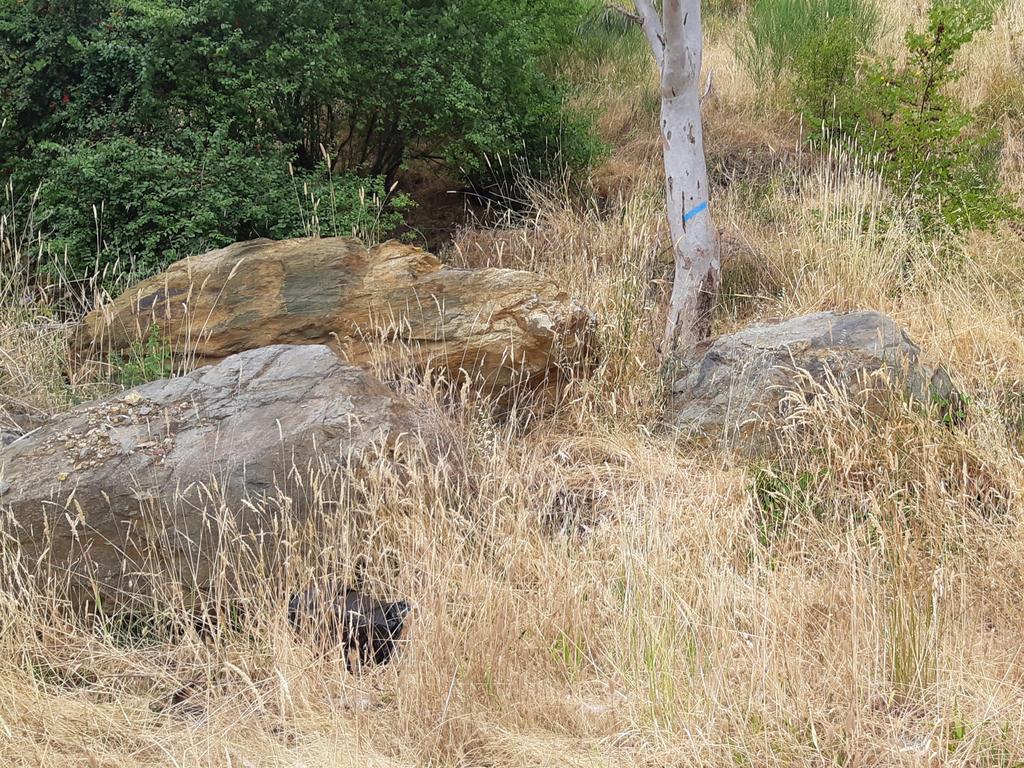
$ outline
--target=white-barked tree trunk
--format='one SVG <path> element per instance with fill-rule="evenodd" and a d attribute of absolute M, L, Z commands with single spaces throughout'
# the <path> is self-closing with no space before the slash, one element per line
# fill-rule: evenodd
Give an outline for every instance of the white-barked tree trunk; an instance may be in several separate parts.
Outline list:
<path fill-rule="evenodd" d="M 720 255 L 718 239 L 709 204 L 709 188 L 703 141 L 699 83 L 701 71 L 703 42 L 700 0 L 664 0 L 660 15 L 652 0 L 634 0 L 639 18 L 661 73 L 661 127 L 666 183 L 667 213 L 674 254 L 675 272 L 662 351 L 666 355 L 693 345 L 709 334 L 714 304 L 720 283 Z"/>

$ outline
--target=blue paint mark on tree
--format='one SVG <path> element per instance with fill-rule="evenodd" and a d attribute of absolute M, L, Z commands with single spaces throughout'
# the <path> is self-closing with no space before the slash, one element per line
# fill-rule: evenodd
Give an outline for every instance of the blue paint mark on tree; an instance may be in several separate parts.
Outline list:
<path fill-rule="evenodd" d="M 707 209 L 708 205 L 707 200 L 697 205 L 687 212 L 684 213 L 683 220 L 685 224 L 702 212 Z"/>

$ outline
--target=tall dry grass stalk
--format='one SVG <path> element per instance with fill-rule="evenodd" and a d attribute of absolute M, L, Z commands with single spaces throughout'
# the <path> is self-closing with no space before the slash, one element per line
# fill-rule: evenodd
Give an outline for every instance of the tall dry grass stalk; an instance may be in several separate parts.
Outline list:
<path fill-rule="evenodd" d="M 0 213 L 0 356 L 0 429 L 8 425 L 9 413 L 42 415 L 64 408 L 75 399 L 75 390 L 83 383 L 69 368 L 67 342 L 73 327 L 67 316 L 68 304 L 77 309 L 90 287 L 71 284 L 60 270 L 61 262 L 50 260 L 35 220 L 35 198 L 23 199 L 9 182 L 3 189 L 3 204 Z M 48 274 L 42 274 L 43 263 L 51 263 L 52 271 Z M 54 301 L 58 294 L 64 301 Z"/>
<path fill-rule="evenodd" d="M 759 528 L 765 508 L 743 469 L 716 455 L 690 456 L 665 439 L 591 422 L 586 429 L 548 421 L 525 432 L 514 425 L 469 417 L 449 421 L 451 454 L 445 462 L 428 455 L 399 477 L 381 467 L 359 480 L 303 472 L 312 514 L 306 523 L 271 530 L 283 554 L 269 570 L 240 536 L 221 537 L 216 560 L 234 567 L 213 574 L 213 592 L 228 610 L 205 643 L 195 634 L 183 591 L 166 581 L 150 609 L 106 620 L 84 620 L 62 609 L 59 573 L 8 595 L 3 602 L 0 674 L 9 693 L 0 700 L 0 757 L 9 765 L 58 764 L 76 759 L 101 764 L 332 765 L 350 760 L 407 764 L 730 764 L 941 761 L 967 765 L 985 753 L 1021 758 L 1018 613 L 1012 606 L 1023 572 L 1012 564 L 1019 541 L 1020 459 L 991 434 L 990 415 L 960 434 L 898 407 L 880 422 L 834 392 L 825 391 L 795 414 L 776 474 L 810 473 L 809 498 L 784 501 L 787 523 L 766 540 Z M 286 595 L 326 575 L 349 580 L 358 561 L 368 590 L 409 598 L 415 607 L 401 659 L 391 667 L 349 676 L 339 656 L 290 631 L 285 619 Z M 214 492 L 207 513 L 222 515 Z"/>

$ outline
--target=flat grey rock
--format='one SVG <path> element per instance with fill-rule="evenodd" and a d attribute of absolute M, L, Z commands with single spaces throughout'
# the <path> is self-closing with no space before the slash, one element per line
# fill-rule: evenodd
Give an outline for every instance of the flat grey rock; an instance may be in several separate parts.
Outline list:
<path fill-rule="evenodd" d="M 60 571 L 65 569 L 84 586 L 94 582 L 114 594 L 126 579 L 138 591 L 139 575 L 156 556 L 167 568 L 189 568 L 200 586 L 205 581 L 217 528 L 210 511 L 220 502 L 232 514 L 232 529 L 242 534 L 255 533 L 272 525 L 258 503 L 266 496 L 295 491 L 289 471 L 352 470 L 366 461 L 390 460 L 402 444 L 414 439 L 420 428 L 408 405 L 366 370 L 342 361 L 328 347 L 279 345 L 243 352 L 185 376 L 150 383 L 110 398 L 89 403 L 57 417 L 26 437 L 0 450 L 0 479 L 5 485 L 0 507 L 14 514 L 10 532 L 20 544 L 24 563 L 42 556 Z M 304 492 L 294 494 L 287 514 L 301 515 Z"/>
<path fill-rule="evenodd" d="M 823 312 L 752 327 L 705 341 L 676 362 L 666 420 L 671 426 L 690 436 L 724 438 L 728 443 L 758 445 L 758 434 L 771 431 L 776 418 L 784 414 L 787 394 L 808 389 L 808 385 L 836 385 L 855 395 L 869 389 L 888 389 L 924 403 L 951 399 L 955 395 L 950 379 L 942 369 L 924 363 L 920 349 L 892 319 L 873 310 L 843 313 Z"/>

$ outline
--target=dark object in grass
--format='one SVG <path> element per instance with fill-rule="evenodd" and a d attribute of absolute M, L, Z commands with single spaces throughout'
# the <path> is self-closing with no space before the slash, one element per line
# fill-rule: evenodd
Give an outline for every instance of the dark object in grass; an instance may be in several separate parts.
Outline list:
<path fill-rule="evenodd" d="M 291 596 L 288 607 L 289 624 L 298 632 L 312 632 L 318 642 L 326 646 L 342 643 L 348 672 L 353 672 L 352 651 L 356 652 L 360 668 L 371 663 L 381 665 L 388 663 L 394 654 L 411 607 L 405 601 L 387 602 L 347 588 L 334 593 L 315 587 L 310 587 L 302 592 Z"/>
<path fill-rule="evenodd" d="M 198 698 L 204 691 L 199 681 L 191 681 L 167 695 L 151 703 L 149 708 L 152 713 L 168 713 L 193 717 L 202 717 L 205 713 L 205 708 Z"/>

